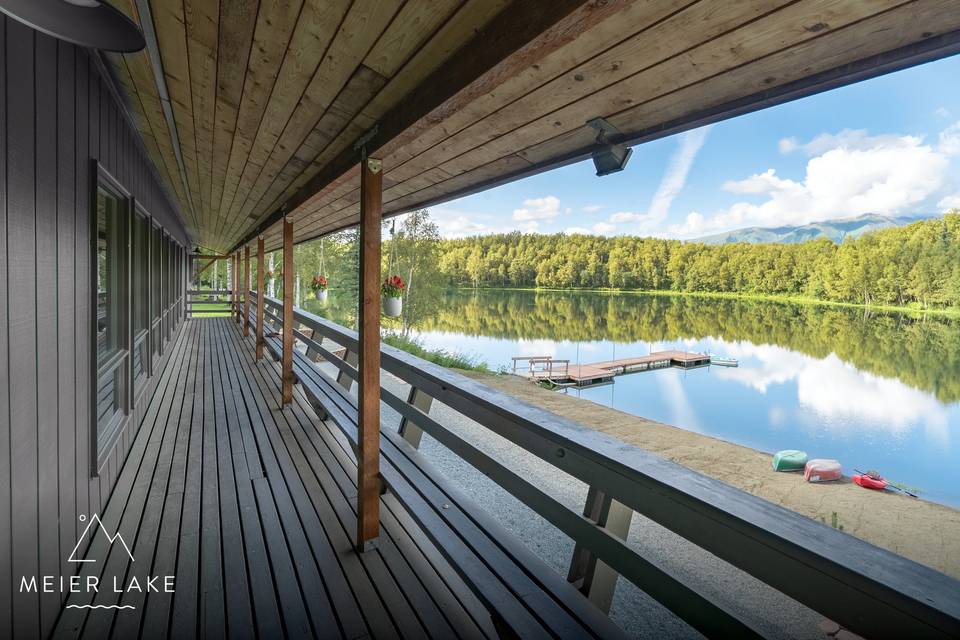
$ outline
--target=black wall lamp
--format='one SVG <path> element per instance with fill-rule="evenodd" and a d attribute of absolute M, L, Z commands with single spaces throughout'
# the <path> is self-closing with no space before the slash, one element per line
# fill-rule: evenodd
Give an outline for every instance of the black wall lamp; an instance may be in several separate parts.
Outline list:
<path fill-rule="evenodd" d="M 144 37 L 137 25 L 123 13 L 105 2 L 98 0 L 0 0 L 0 11 L 16 20 L 50 36 L 82 46 L 108 51 L 127 53 L 139 51 L 145 47 Z"/>

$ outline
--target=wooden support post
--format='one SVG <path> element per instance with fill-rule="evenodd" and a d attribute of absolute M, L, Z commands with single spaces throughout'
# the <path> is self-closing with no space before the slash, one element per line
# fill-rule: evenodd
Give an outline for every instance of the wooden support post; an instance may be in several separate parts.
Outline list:
<path fill-rule="evenodd" d="M 294 334 L 293 291 L 294 285 L 293 224 L 284 216 L 283 223 L 283 256 L 282 263 L 283 267 L 282 328 L 282 407 L 292 402 L 293 385 L 293 354 Z"/>
<path fill-rule="evenodd" d="M 358 489 L 358 515 L 357 548 L 362 552 L 376 547 L 379 533 L 379 510 L 380 490 L 379 463 L 380 421 L 380 316 L 382 193 L 382 162 L 376 159 L 363 158 L 361 165 L 360 261 L 359 356 L 359 387 L 358 392 L 359 412 Z"/>
<path fill-rule="evenodd" d="M 398 433 L 410 444 L 418 450 L 421 441 L 423 432 L 421 428 L 409 420 L 403 415 L 399 425 Z M 428 414 L 432 405 L 433 398 L 429 395 L 416 387 L 411 387 L 408 395 L 407 402 L 426 414 Z"/>
<path fill-rule="evenodd" d="M 609 613 L 619 575 L 584 546 L 577 544 L 574 550 L 568 575 L 568 581 L 572 583 L 596 606 L 605 613 Z M 626 540 L 629 532 L 633 511 L 621 503 L 608 497 L 594 487 L 589 487 L 583 515 L 618 538 Z"/>
<path fill-rule="evenodd" d="M 234 276 L 233 280 L 234 284 L 234 305 L 235 321 L 239 324 L 241 321 L 241 312 L 240 301 L 241 289 L 240 285 L 241 279 L 241 268 L 240 270 L 241 260 L 240 253 L 238 250 L 234 256 Z"/>
<path fill-rule="evenodd" d="M 263 357 L 264 343 L 264 298 L 265 294 L 264 287 L 264 274 L 265 270 L 264 241 L 262 236 L 258 236 L 258 242 L 257 257 L 258 261 L 257 276 L 257 295 L 255 349 L 255 360 L 259 361 Z"/>
<path fill-rule="evenodd" d="M 249 292 L 250 288 L 249 271 L 250 252 L 249 245 L 244 245 L 244 252 L 243 281 L 242 287 L 243 295 L 243 337 L 247 337 L 249 333 Z"/>

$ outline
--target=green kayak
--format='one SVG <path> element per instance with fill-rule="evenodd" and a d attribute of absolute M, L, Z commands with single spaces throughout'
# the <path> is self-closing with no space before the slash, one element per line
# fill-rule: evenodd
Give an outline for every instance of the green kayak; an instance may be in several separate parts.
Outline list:
<path fill-rule="evenodd" d="M 784 450 L 776 453 L 773 457 L 772 466 L 775 471 L 802 471 L 807 461 L 808 457 L 806 452 L 797 450 Z"/>

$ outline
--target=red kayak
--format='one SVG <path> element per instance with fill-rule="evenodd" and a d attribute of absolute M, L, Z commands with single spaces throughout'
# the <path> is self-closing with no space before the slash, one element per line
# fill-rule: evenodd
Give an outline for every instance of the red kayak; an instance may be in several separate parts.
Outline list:
<path fill-rule="evenodd" d="M 886 479 L 882 478 L 874 478 L 864 474 L 865 475 L 852 475 L 852 481 L 862 487 L 875 490 L 884 490 L 887 486 L 888 483 Z"/>

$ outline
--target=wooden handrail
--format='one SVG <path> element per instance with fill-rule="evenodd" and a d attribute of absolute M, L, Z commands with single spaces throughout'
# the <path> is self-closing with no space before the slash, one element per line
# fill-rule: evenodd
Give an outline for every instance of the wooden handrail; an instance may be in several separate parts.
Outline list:
<path fill-rule="evenodd" d="M 854 632 L 870 637 L 955 637 L 960 635 L 960 581 L 733 487 L 489 387 L 467 377 L 383 343 L 381 367 L 416 388 L 610 498 L 643 515 Z M 611 534 L 595 535 L 596 525 L 582 526 L 576 521 L 590 522 L 535 488 L 524 479 L 394 394 L 381 390 L 383 400 L 409 420 L 417 424 L 575 540 L 682 617 L 705 615 L 690 608 L 691 589 L 678 579 L 664 574 Z M 294 335 L 353 379 L 357 370 L 320 344 L 325 337 L 355 353 L 359 343 L 355 332 L 299 308 L 294 310 L 294 322 L 314 330 L 313 339 L 295 328 Z M 282 308 L 278 300 L 264 296 L 263 307 Z M 260 305 L 258 294 L 250 291 L 251 300 Z"/>

